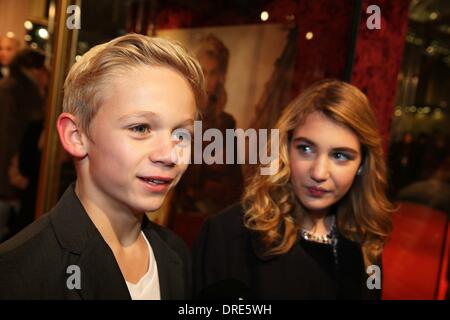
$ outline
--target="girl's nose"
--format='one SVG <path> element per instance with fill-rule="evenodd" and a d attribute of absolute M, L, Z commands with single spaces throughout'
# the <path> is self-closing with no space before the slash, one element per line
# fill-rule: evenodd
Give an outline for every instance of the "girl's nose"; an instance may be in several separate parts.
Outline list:
<path fill-rule="evenodd" d="M 310 173 L 312 179 L 317 182 L 322 182 L 328 179 L 329 177 L 329 165 L 327 160 L 326 157 L 319 157 L 313 162 Z"/>

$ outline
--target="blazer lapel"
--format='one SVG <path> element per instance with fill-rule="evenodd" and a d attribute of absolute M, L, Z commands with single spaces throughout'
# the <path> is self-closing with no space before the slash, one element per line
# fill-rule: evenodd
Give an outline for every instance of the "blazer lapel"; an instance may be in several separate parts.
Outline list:
<path fill-rule="evenodd" d="M 98 239 L 86 248 L 79 257 L 78 264 L 80 267 L 82 277 L 81 286 L 79 293 L 83 299 L 109 299 L 130 300 L 131 298 L 123 276 L 112 252 L 108 245 L 102 239 Z"/>
<path fill-rule="evenodd" d="M 67 258 L 65 260 L 65 271 L 71 265 L 78 266 L 81 278 L 81 289 L 70 290 L 66 295 L 72 298 L 74 290 L 84 299 L 131 299 L 125 280 L 116 261 L 112 251 L 88 216 L 84 208 L 75 193 L 73 183 L 66 191 L 56 206 L 49 214 L 52 225 L 61 247 L 68 252 Z M 67 274 L 66 279 L 72 275 Z"/>

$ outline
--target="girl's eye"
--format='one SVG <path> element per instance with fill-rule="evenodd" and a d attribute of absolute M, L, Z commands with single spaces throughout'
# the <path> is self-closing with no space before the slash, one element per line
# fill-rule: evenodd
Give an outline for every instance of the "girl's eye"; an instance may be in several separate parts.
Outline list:
<path fill-rule="evenodd" d="M 130 128 L 131 131 L 140 135 L 142 135 L 147 134 L 150 130 L 150 129 L 149 125 L 143 124 L 138 124 L 140 125 L 136 125 Z"/>
<path fill-rule="evenodd" d="M 347 161 L 351 159 L 347 154 L 340 152 L 335 152 L 333 155 L 334 158 L 339 161 Z"/>
<path fill-rule="evenodd" d="M 309 154 L 313 152 L 312 148 L 310 146 L 306 145 L 297 145 L 297 147 L 296 147 L 299 151 L 300 153 L 305 154 Z"/>

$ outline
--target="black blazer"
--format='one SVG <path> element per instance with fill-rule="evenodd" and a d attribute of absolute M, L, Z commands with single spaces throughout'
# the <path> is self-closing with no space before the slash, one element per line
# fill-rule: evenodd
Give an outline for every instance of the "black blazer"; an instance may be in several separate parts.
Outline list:
<path fill-rule="evenodd" d="M 358 244 L 338 235 L 338 263 L 336 272 L 332 251 L 329 245 L 313 243 L 299 238 L 293 247 L 285 254 L 269 257 L 264 257 L 262 248 L 255 234 L 246 229 L 243 224 L 243 210 L 240 205 L 236 205 L 205 221 L 203 228 L 193 250 L 194 272 L 194 293 L 197 298 L 206 299 L 236 299 L 240 297 L 250 299 L 379 299 L 381 295 L 381 290 L 368 290 L 366 284 L 367 277 L 365 273 L 362 252 Z"/>
<path fill-rule="evenodd" d="M 0 299 L 131 299 L 125 280 L 116 261 L 112 251 L 88 216 L 74 191 L 74 185 L 71 185 L 54 208 L 10 240 L 0 245 Z M 152 247 L 158 267 L 161 299 L 183 299 L 191 297 L 191 264 L 189 252 L 184 242 L 170 231 L 153 223 L 145 218 L 143 230 Z M 81 274 L 81 288 L 69 290 L 67 280 L 73 274 L 66 269 L 71 265 L 79 266 Z"/>

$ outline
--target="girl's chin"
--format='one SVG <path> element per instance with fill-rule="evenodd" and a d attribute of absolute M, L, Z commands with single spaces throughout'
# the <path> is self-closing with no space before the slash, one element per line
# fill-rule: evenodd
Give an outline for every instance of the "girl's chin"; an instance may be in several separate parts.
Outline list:
<path fill-rule="evenodd" d="M 302 205 L 308 210 L 314 211 L 318 211 L 325 210 L 329 208 L 333 205 L 333 202 L 316 199 L 316 200 L 305 199 L 304 201 L 301 201 Z"/>

